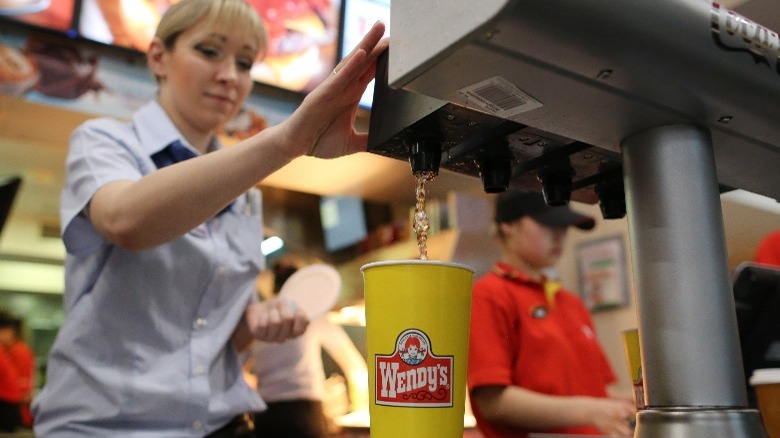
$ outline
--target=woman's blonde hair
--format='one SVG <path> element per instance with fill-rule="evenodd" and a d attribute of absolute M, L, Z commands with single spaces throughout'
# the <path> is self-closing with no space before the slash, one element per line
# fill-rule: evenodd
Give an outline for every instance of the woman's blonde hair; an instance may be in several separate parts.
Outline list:
<path fill-rule="evenodd" d="M 237 32 L 252 36 L 256 41 L 260 53 L 265 55 L 267 48 L 267 35 L 265 27 L 261 19 L 253 7 L 244 0 L 182 0 L 169 8 L 162 17 L 157 27 L 155 35 L 161 40 L 167 49 L 171 50 L 180 34 L 191 28 L 205 19 L 207 27 L 212 27 L 232 33 Z"/>

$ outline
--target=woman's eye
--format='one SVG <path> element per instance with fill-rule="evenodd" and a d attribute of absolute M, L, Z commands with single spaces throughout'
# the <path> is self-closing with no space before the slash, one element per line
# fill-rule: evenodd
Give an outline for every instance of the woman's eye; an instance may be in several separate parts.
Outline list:
<path fill-rule="evenodd" d="M 204 46 L 200 45 L 195 47 L 195 49 L 208 58 L 214 58 L 218 57 L 220 53 L 219 50 L 213 47 L 209 46 Z"/>
<path fill-rule="evenodd" d="M 253 60 L 249 59 L 238 59 L 237 58 L 236 63 L 239 69 L 243 71 L 250 71 L 253 64 Z"/>

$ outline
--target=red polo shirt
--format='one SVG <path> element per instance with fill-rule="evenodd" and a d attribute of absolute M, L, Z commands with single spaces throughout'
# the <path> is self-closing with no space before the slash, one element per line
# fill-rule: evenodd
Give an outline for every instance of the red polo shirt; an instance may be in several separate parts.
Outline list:
<path fill-rule="evenodd" d="M 22 397 L 21 410 L 23 425 L 31 428 L 33 420 L 30 408 L 29 400 L 31 399 L 33 388 L 34 390 L 35 358 L 34 353 L 26 343 L 21 341 L 17 341 L 7 350 L 10 356 L 17 368 L 19 376 L 19 385 Z"/>
<path fill-rule="evenodd" d="M 20 380 L 20 375 L 11 355 L 4 346 L 0 346 L 0 400 L 10 403 L 19 403 L 23 397 L 23 393 L 19 384 Z"/>
<path fill-rule="evenodd" d="M 550 304 L 545 296 L 544 285 L 502 263 L 497 263 L 494 270 L 476 281 L 473 292 L 468 377 L 469 391 L 481 386 L 517 386 L 549 395 L 606 397 L 606 386 L 617 379 L 596 337 L 591 317 L 579 297 L 563 289 L 558 290 Z M 510 429 L 501 425 L 486 423 L 477 406 L 471 404 L 480 429 L 486 438 L 526 438 L 531 431 Z M 598 430 L 589 426 L 539 431 L 544 433 L 601 434 Z"/>

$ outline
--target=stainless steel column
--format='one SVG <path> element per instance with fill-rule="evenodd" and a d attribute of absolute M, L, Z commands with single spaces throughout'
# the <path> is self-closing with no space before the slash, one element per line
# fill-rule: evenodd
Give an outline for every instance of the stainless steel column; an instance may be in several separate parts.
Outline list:
<path fill-rule="evenodd" d="M 718 186 L 711 138 L 706 130 L 691 126 L 672 125 L 653 128 L 630 136 L 621 143 L 631 246 L 638 302 L 639 326 L 647 411 L 639 412 L 636 437 L 716 437 L 765 436 L 757 411 L 748 409 L 729 272 Z"/>

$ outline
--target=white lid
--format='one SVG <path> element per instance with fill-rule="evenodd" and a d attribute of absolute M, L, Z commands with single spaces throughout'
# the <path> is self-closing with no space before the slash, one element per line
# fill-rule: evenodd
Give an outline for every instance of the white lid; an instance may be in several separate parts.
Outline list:
<path fill-rule="evenodd" d="M 780 368 L 769 368 L 767 369 L 758 369 L 754 370 L 752 375 L 750 379 L 750 384 L 754 386 L 757 385 L 777 383 L 780 383 Z"/>
<path fill-rule="evenodd" d="M 336 304 L 341 288 L 341 278 L 337 270 L 329 264 L 314 264 L 302 268 L 293 273 L 282 286 L 278 296 L 291 300 L 302 309 L 309 319 L 313 319 L 327 312 Z"/>

